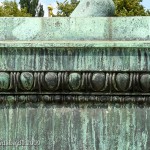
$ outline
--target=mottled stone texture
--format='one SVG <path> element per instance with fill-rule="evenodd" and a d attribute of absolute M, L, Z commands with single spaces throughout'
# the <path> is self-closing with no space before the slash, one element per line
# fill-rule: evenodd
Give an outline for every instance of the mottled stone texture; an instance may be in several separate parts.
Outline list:
<path fill-rule="evenodd" d="M 66 18 L 60 17 L 62 18 L 1 18 L 0 21 L 0 41 L 57 41 L 68 41 L 66 40 L 72 41 L 70 40 L 76 41 L 74 40 L 86 41 L 88 40 L 93 41 L 97 40 L 104 41 L 104 40 L 108 41 L 125 41 L 142 40 L 146 41 L 150 40 L 150 17 L 128 17 L 130 18 L 122 17 L 123 18 L 117 17 L 119 18 L 113 17 L 114 18 L 109 17 L 105 17 L 73 18 Z"/>
<path fill-rule="evenodd" d="M 111 18 L 100 18 L 95 18 L 0 18 L 0 116 L 0 149 L 5 150 L 16 150 L 21 149 L 32 150 L 36 149 L 41 150 L 136 150 L 148 150 L 150 146 L 150 110 L 149 106 L 150 100 L 150 65 L 149 61 L 150 57 L 150 17 Z M 11 145 L 15 142 L 21 142 L 23 146 L 25 141 L 35 141 L 40 145 L 35 146 L 17 147 Z"/>

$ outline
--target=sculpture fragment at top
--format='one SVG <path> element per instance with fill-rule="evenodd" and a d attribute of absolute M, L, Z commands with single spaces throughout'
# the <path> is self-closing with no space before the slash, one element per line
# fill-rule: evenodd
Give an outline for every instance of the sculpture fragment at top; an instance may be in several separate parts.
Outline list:
<path fill-rule="evenodd" d="M 71 17 L 105 17 L 114 16 L 115 8 L 115 6 L 112 0 L 81 0 L 77 7 L 76 8 L 70 16 Z"/>

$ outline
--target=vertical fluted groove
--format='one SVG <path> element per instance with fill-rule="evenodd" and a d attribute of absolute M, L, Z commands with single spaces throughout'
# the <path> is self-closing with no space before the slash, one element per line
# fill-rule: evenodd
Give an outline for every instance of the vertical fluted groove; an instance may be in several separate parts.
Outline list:
<path fill-rule="evenodd" d="M 135 105 L 128 104 L 123 107 L 114 106 L 110 104 L 106 109 L 98 104 L 90 105 L 92 106 L 86 104 L 82 105 L 78 105 L 72 104 L 64 106 L 60 105 L 50 105 L 38 104 L 33 105 L 20 106 L 15 106 L 15 108 L 12 108 L 4 106 L 0 108 L 0 119 L 1 125 L 0 136 L 1 140 L 0 142 L 10 140 L 10 141 L 29 140 L 39 140 L 40 144 L 39 146 L 19 146 L 18 149 L 14 146 L 4 146 L 4 149 L 9 150 L 22 149 L 23 147 L 27 150 L 32 150 L 37 149 L 41 150 L 45 149 L 50 150 L 56 149 L 69 150 L 82 150 L 84 149 L 93 150 L 104 149 L 102 150 L 115 149 L 122 150 L 127 149 L 132 150 L 136 149 L 141 150 L 147 150 L 149 147 L 150 135 L 149 137 L 150 123 L 150 108 L 144 105 L 143 108 L 138 107 Z"/>
<path fill-rule="evenodd" d="M 7 48 L 0 48 L 0 66 L 1 70 L 6 70 L 27 71 L 32 70 L 37 71 L 41 70 L 45 71 L 49 70 L 50 71 L 62 71 L 66 70 L 75 71 L 82 71 L 80 70 L 89 71 L 121 71 L 119 70 L 128 71 L 146 71 L 150 70 L 149 63 L 149 48 L 43 48 Z"/>

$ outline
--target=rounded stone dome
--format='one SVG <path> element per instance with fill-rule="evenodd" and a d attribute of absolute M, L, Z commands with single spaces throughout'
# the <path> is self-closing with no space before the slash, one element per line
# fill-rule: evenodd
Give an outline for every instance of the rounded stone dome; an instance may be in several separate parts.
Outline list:
<path fill-rule="evenodd" d="M 115 8 L 115 6 L 112 0 L 81 0 L 77 7 L 76 8 L 73 12 L 70 17 L 101 17 L 114 16 Z"/>

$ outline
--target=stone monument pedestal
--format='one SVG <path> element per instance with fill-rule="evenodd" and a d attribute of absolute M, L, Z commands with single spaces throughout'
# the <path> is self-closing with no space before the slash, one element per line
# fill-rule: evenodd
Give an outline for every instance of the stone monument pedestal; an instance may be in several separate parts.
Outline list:
<path fill-rule="evenodd" d="M 117 149 L 121 150 L 128 149 L 148 149 L 150 145 L 149 126 L 150 78 L 150 17 L 137 17 L 121 18 L 109 17 L 105 18 L 101 17 L 85 18 L 1 18 L 0 21 L 0 82 L 0 146 L 6 149 L 23 149 L 23 147 L 29 150 L 33 149 L 48 150 L 76 150 Z M 10 145 L 9 142 L 15 143 Z"/>

